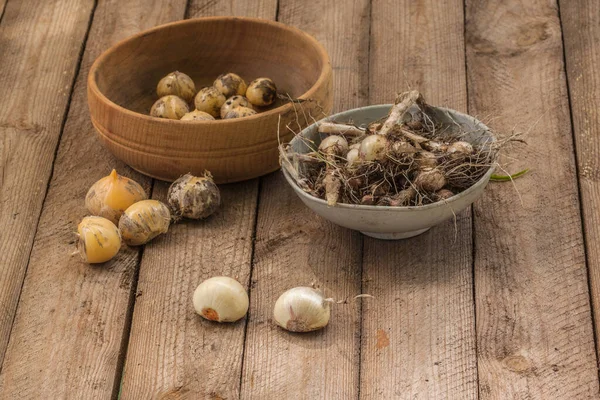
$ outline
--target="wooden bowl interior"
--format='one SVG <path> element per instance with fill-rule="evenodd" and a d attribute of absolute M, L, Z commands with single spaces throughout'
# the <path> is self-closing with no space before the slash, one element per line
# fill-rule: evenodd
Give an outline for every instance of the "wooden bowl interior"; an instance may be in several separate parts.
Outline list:
<path fill-rule="evenodd" d="M 309 90 L 316 82 L 323 68 L 321 57 L 307 35 L 284 27 L 259 21 L 233 18 L 225 20 L 195 20 L 146 32 L 127 41 L 108 53 L 97 68 L 95 77 L 99 90 L 111 101 L 125 108 L 147 115 L 156 98 L 156 85 L 161 78 L 170 72 L 178 70 L 191 76 L 198 88 L 210 85 L 219 74 L 226 72 L 236 72 L 248 82 L 256 78 L 265 76 L 273 79 L 281 93 L 287 93 L 293 98 L 297 98 Z M 282 102 L 277 102 L 269 108 L 278 107 Z"/>

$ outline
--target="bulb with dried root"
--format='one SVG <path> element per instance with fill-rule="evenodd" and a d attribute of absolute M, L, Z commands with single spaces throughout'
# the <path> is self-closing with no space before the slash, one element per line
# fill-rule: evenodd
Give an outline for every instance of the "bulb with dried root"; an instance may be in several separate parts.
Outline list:
<path fill-rule="evenodd" d="M 330 317 L 330 305 L 333 299 L 326 299 L 319 290 L 308 287 L 297 287 L 288 290 L 281 295 L 276 302 L 273 313 L 275 322 L 281 327 L 289 331 L 298 332 L 307 332 L 317 330 L 324 327 L 328 324 Z"/>
<path fill-rule="evenodd" d="M 195 290 L 193 296 L 193 304 L 195 311 L 205 319 L 218 322 L 234 322 L 244 317 L 248 311 L 249 303 L 249 299 L 245 289 L 237 280 L 227 277 L 222 276 L 210 278 L 202 282 Z"/>
<path fill-rule="evenodd" d="M 318 135 L 323 138 L 317 148 L 306 139 L 305 144 L 313 151 L 298 153 L 290 146 L 281 148 L 281 164 L 291 175 L 302 190 L 325 201 L 332 207 L 338 203 L 393 207 L 402 206 L 418 206 L 443 201 L 452 201 L 452 197 L 475 184 L 495 165 L 500 147 L 509 141 L 494 141 L 490 135 L 475 136 L 472 128 L 457 123 L 451 113 L 427 104 L 419 92 L 411 91 L 400 94 L 386 116 L 363 127 L 341 122 L 324 121 L 318 123 Z"/>

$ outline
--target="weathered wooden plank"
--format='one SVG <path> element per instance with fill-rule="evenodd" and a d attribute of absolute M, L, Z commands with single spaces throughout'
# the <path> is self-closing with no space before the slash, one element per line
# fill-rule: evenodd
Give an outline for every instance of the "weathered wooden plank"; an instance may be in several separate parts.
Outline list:
<path fill-rule="evenodd" d="M 188 221 L 171 227 L 170 233 L 152 246 L 147 246 L 141 265 L 135 306 L 122 390 L 123 398 L 175 398 L 230 399 L 239 397 L 239 391 L 246 323 L 245 319 L 234 324 L 217 324 L 206 321 L 195 314 L 191 301 L 193 292 L 199 283 L 208 278 L 221 275 L 234 277 L 247 287 L 249 282 L 258 191 L 258 179 L 243 183 L 221 186 L 222 208 L 217 214 L 205 221 L 199 222 Z M 194 1 L 190 3 L 188 15 L 194 17 L 221 15 L 243 15 L 275 19 L 277 3 L 272 0 L 254 2 Z M 165 199 L 168 184 L 157 182 L 154 189 L 154 198 Z"/>
<path fill-rule="evenodd" d="M 581 197 L 589 279 L 596 332 L 597 350 L 600 345 L 597 333 L 600 329 L 600 182 L 600 113 L 597 107 L 597 99 L 600 95 L 600 71 L 597 66 L 600 59 L 600 50 L 597 45 L 600 41 L 600 3 L 592 0 L 581 0 L 579 1 L 560 1 L 560 13 L 566 58 L 566 66 L 571 105 L 571 114 L 573 122 L 578 166 L 580 193 Z"/>
<path fill-rule="evenodd" d="M 0 398 L 17 394 L 21 398 L 75 398 L 88 399 L 109 397 L 118 386 L 123 341 L 126 336 L 132 292 L 139 257 L 137 250 L 125 250 L 114 260 L 103 266 L 88 266 L 69 254 L 74 250 L 73 231 L 86 212 L 83 200 L 90 185 L 115 167 L 121 172 L 131 175 L 148 187 L 150 181 L 133 173 L 107 153 L 94 135 L 87 108 L 86 83 L 89 66 L 99 54 L 116 41 L 147 27 L 179 18 L 184 14 L 185 0 L 170 2 L 145 0 L 136 2 L 100 1 L 97 6 L 56 161 L 53 175 L 35 239 L 33 250 L 0 380 Z M 73 5 L 50 12 L 39 5 L 42 16 L 35 20 L 39 24 L 57 17 L 62 27 L 48 36 L 49 43 L 71 35 L 64 32 L 66 24 L 74 18 Z M 57 69 L 56 75 L 63 76 L 63 67 L 51 64 L 71 56 L 51 51 L 45 56 L 46 63 L 32 64 L 42 71 Z M 54 95 L 44 92 L 37 106 L 24 108 L 29 111 L 43 107 Z M 18 89 L 28 96 L 17 105 L 31 105 L 31 89 Z M 27 162 L 30 153 L 20 152 L 20 156 Z M 28 166 L 20 168 L 27 173 L 36 172 Z M 32 145 L 35 136 L 29 136 L 28 145 Z M 26 31 L 20 29 L 15 34 L 22 36 Z M 51 163 L 43 157 L 39 162 Z M 34 152 L 31 157 L 40 157 Z"/>
<path fill-rule="evenodd" d="M 290 287 L 310 285 L 314 281 L 329 296 L 340 299 L 360 293 L 360 258 L 362 245 L 360 235 L 333 225 L 311 213 L 300 201 L 288 186 L 281 174 L 278 172 L 262 179 L 261 186 L 252 279 L 250 318 L 247 335 L 241 398 L 264 399 L 306 399 L 321 398 L 350 399 L 358 397 L 359 346 L 360 332 L 360 304 L 352 302 L 334 307 L 330 323 L 325 330 L 307 334 L 291 334 L 276 327 L 272 320 L 272 310 L 277 297 Z M 367 71 L 369 12 L 369 1 L 331 1 L 312 2 L 280 0 L 278 21 L 296 26 L 313 35 L 324 44 L 330 55 L 334 71 L 335 111 L 367 104 Z"/>
<path fill-rule="evenodd" d="M 0 86 L 5 97 L 0 113 L 0 226 L 0 310 L 0 365 L 4 357 L 24 277 L 50 174 L 63 119 L 67 108 L 74 75 L 77 69 L 81 47 L 84 40 L 93 6 L 93 1 L 56 1 L 37 3 L 13 1 L 6 5 L 0 26 L 0 38 L 2 56 L 0 60 Z"/>
<path fill-rule="evenodd" d="M 560 25 L 556 5 L 553 1 L 466 1 L 466 31 L 469 108 L 471 114 L 494 116 L 493 126 L 498 132 L 509 133 L 514 127 L 527 132 L 528 148 L 513 149 L 512 156 L 519 160 L 512 168 L 531 167 L 533 172 L 514 182 L 523 202 L 509 185 L 491 185 L 475 208 L 475 286 L 480 398 L 524 398 L 555 399 L 598 398 L 598 382 L 575 167 L 567 90 L 565 79 Z"/>
<path fill-rule="evenodd" d="M 393 242 L 365 238 L 363 269 L 363 291 L 375 296 L 376 300 L 367 302 L 363 314 L 361 397 L 367 399 L 392 398 L 445 398 L 468 399 L 477 397 L 477 379 L 472 284 L 472 243 L 471 214 L 469 209 L 458 216 L 456 223 L 449 221 L 416 238 Z M 393 102 L 396 93 L 412 88 L 422 91 L 429 102 L 465 111 L 467 100 L 464 60 L 463 17 L 462 1 L 454 0 L 442 3 L 434 0 L 412 1 L 377 1 L 372 6 L 370 73 L 370 104 Z"/>

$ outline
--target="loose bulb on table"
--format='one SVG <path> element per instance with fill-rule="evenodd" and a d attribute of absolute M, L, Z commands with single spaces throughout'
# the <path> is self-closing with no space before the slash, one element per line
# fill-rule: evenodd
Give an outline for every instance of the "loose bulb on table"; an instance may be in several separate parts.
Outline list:
<path fill-rule="evenodd" d="M 330 299 L 325 299 L 320 291 L 309 287 L 297 287 L 288 290 L 281 295 L 276 302 L 273 313 L 275 322 L 281 327 L 287 330 L 295 332 L 307 332 L 317 330 L 324 327 L 328 324 L 330 317 Z"/>
<path fill-rule="evenodd" d="M 219 190 L 214 182 L 210 173 L 207 170 L 203 176 L 199 177 L 187 174 L 177 179 L 170 187 L 168 193 L 168 202 L 176 217 L 183 217 L 193 219 L 200 219 L 208 217 L 212 214 L 219 208 L 221 199 Z"/>
<path fill-rule="evenodd" d="M 233 322 L 239 320 L 247 313 L 249 305 L 249 299 L 245 289 L 237 280 L 227 277 L 222 276 L 210 278 L 202 282 L 195 290 L 193 296 L 193 304 L 196 312 L 206 319 L 218 322 Z"/>
<path fill-rule="evenodd" d="M 124 242 L 131 246 L 141 245 L 148 242 L 157 236 L 168 231 L 171 219 L 169 208 L 161 202 L 156 200 L 143 200 L 132 205 L 125 210 L 119 221 L 119 227 Z"/>
<path fill-rule="evenodd" d="M 137 202 L 147 198 L 146 192 L 141 185 L 129 178 L 120 175 L 113 169 L 110 175 L 102 178 L 92 185 L 87 194 L 85 200 L 85 206 L 92 215 L 104 217 L 117 224 L 122 214 L 128 207 Z"/>
<path fill-rule="evenodd" d="M 78 251 L 83 260 L 88 263 L 102 263 L 111 259 L 118 253 L 121 246 L 121 235 L 119 229 L 109 220 L 105 218 L 97 216 L 88 216 L 83 219 L 78 226 Z"/>

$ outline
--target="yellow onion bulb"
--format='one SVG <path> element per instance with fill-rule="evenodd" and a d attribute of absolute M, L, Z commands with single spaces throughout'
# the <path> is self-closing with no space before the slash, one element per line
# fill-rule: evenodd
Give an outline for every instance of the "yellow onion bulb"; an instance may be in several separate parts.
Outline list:
<path fill-rule="evenodd" d="M 107 176 L 102 178 L 92 185 L 87 194 L 85 200 L 85 204 L 90 214 L 103 217 L 117 225 L 121 216 L 126 209 L 133 204 L 139 201 L 147 199 L 146 193 L 142 186 L 133 180 L 120 175 L 113 169 L 111 173 Z"/>
<path fill-rule="evenodd" d="M 77 247 L 80 255 L 84 261 L 91 264 L 96 263 L 102 263 L 110 260 L 119 252 L 121 245 L 121 235 L 119 229 L 109 220 L 105 218 L 97 216 L 88 216 L 83 219 L 78 226 L 78 235 L 79 239 Z"/>

